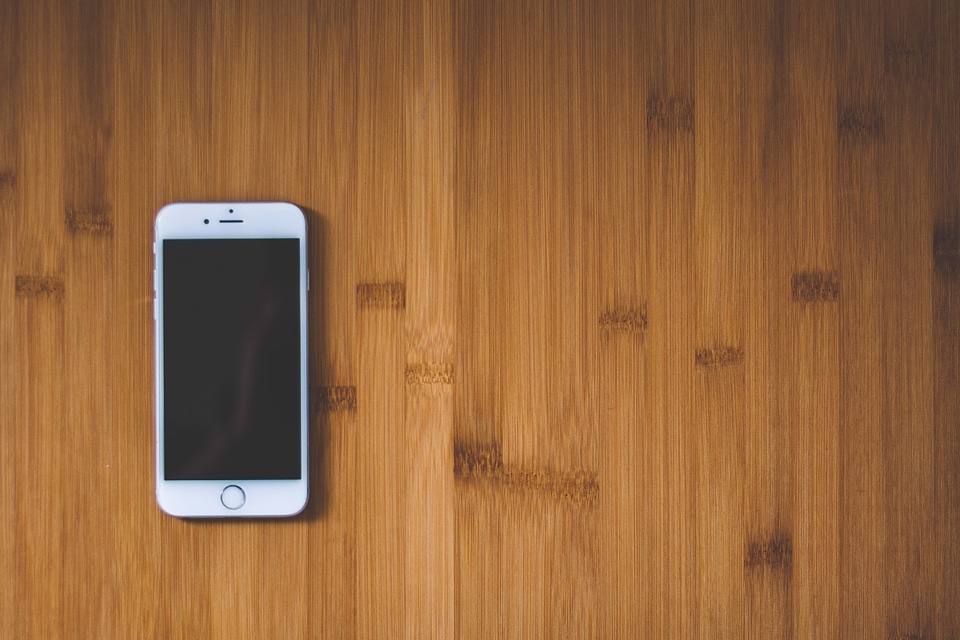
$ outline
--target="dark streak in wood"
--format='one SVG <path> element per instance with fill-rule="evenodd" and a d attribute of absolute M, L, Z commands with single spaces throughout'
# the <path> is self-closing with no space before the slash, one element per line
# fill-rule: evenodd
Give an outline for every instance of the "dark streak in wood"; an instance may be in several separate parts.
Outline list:
<path fill-rule="evenodd" d="M 382 283 L 362 283 L 357 285 L 356 293 L 358 306 L 362 308 L 394 308 L 403 309 L 405 305 L 405 284 L 398 282 L 384 282 Z"/>
<path fill-rule="evenodd" d="M 840 293 L 839 274 L 835 271 L 810 270 L 794 273 L 791 281 L 792 297 L 793 301 L 806 303 L 823 301 L 824 302 L 834 302 L 838 300 Z"/>
<path fill-rule="evenodd" d="M 65 218 L 67 229 L 73 234 L 84 233 L 95 235 L 111 235 L 113 231 L 112 208 L 109 204 L 95 207 L 83 208 L 71 207 L 67 208 Z"/>
<path fill-rule="evenodd" d="M 741 364 L 744 359 L 744 352 L 742 348 L 731 346 L 697 349 L 695 356 L 697 365 L 704 368 L 713 369 Z"/>
<path fill-rule="evenodd" d="M 357 391 L 355 386 L 325 386 L 312 388 L 311 399 L 311 405 L 313 413 L 325 412 L 330 413 L 334 412 L 351 411 L 357 409 Z"/>
<path fill-rule="evenodd" d="M 64 282 L 62 278 L 51 276 L 38 276 L 18 275 L 15 279 L 15 295 L 22 298 L 33 297 L 48 296 L 58 298 L 62 297 L 64 290 Z"/>
<path fill-rule="evenodd" d="M 454 372 L 453 365 L 448 363 L 420 363 L 418 364 L 408 365 L 405 372 L 405 378 L 408 385 L 452 385 L 454 381 Z"/>
<path fill-rule="evenodd" d="M 468 445 L 461 442 L 454 442 L 454 475 L 459 482 L 480 484 L 485 483 L 511 490 L 528 491 L 547 496 L 562 502 L 589 508 L 597 503 L 599 496 L 599 486 L 596 473 L 582 470 L 561 472 L 515 468 L 504 465 L 499 444 Z"/>

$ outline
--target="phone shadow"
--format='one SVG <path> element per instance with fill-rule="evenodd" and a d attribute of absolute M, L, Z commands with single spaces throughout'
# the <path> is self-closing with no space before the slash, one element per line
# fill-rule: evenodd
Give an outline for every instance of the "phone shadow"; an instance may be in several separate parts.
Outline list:
<path fill-rule="evenodd" d="M 312 521 L 323 518 L 329 510 L 331 484 L 333 481 L 329 456 L 331 433 L 331 420 L 328 412 L 323 411 L 319 396 L 320 384 L 323 379 L 323 368 L 328 355 L 327 333 L 327 292 L 328 268 L 326 262 L 329 227 L 328 223 L 318 211 L 299 205 L 307 219 L 307 249 L 310 286 L 308 293 L 308 365 L 309 387 L 309 496 L 307 504 L 303 511 L 292 519 Z"/>

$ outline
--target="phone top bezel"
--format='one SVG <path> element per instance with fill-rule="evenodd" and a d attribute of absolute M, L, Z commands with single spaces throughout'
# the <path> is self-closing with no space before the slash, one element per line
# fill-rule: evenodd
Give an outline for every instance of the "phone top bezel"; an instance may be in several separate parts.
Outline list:
<path fill-rule="evenodd" d="M 309 490 L 307 344 L 307 285 L 308 281 L 306 219 L 302 211 L 293 204 L 280 202 L 174 203 L 161 208 L 156 217 L 154 228 L 154 253 L 155 319 L 154 323 L 155 455 L 156 498 L 161 509 L 170 515 L 189 518 L 194 517 L 285 517 L 296 515 L 306 506 Z M 163 241 L 175 239 L 239 239 L 244 238 L 297 238 L 300 242 L 300 317 L 302 350 L 301 373 L 301 478 L 291 480 L 165 480 L 163 472 L 163 358 L 163 300 L 159 292 L 163 291 Z M 238 510 L 230 510 L 221 503 L 220 494 L 225 487 L 232 484 L 240 486 L 246 494 L 246 503 Z M 241 223 L 220 223 L 231 219 L 244 221 Z"/>

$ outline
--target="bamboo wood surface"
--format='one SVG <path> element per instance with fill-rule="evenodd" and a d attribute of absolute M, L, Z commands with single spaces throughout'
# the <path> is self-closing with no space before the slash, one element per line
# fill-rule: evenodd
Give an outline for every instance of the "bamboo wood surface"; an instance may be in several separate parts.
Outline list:
<path fill-rule="evenodd" d="M 658 0 L 631 2 L 573 0 L 249 1 L 0 0 L 0 636 L 11 638 L 905 638 L 949 640 L 960 634 L 960 7 L 950 0 Z M 308 212 L 311 272 L 311 501 L 305 514 L 288 521 L 183 521 L 164 516 L 153 499 L 152 217 L 164 203 L 184 200 L 286 200 Z"/>

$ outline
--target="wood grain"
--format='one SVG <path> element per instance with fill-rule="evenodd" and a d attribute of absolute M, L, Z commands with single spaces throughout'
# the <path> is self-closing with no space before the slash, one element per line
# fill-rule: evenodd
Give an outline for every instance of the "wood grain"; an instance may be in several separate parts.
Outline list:
<path fill-rule="evenodd" d="M 0 10 L 0 636 L 12 638 L 245 637 L 958 638 L 960 631 L 960 7 L 948 0 L 692 0 L 631 3 L 580 0 L 224 1 L 1 0 Z M 288 521 L 181 521 L 161 514 L 153 497 L 152 217 L 168 201 L 275 200 L 293 201 L 307 212 L 310 250 L 311 504 Z"/>

